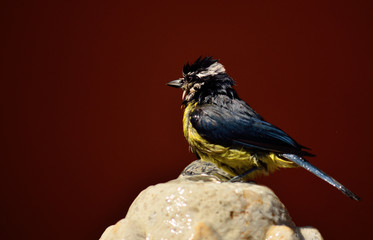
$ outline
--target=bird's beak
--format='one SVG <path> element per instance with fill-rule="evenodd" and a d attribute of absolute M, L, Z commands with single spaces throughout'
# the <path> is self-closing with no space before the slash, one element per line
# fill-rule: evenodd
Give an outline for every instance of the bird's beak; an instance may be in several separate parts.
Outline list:
<path fill-rule="evenodd" d="M 173 87 L 177 88 L 181 88 L 183 84 L 183 80 L 184 80 L 183 78 L 179 78 L 179 79 L 168 82 L 167 85 Z"/>

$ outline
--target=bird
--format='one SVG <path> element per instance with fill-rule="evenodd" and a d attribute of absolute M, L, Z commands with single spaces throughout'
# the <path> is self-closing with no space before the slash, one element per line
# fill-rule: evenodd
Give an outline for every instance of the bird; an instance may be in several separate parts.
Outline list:
<path fill-rule="evenodd" d="M 314 156 L 308 148 L 299 144 L 281 129 L 266 121 L 244 101 L 240 99 L 234 87 L 236 82 L 227 74 L 224 66 L 218 60 L 208 55 L 208 57 L 200 57 L 192 64 L 187 63 L 183 66 L 181 78 L 168 82 L 168 86 L 183 89 L 181 106 L 184 110 L 183 121 L 183 132 L 191 150 L 197 157 L 203 161 L 214 163 L 217 167 L 223 170 L 231 176 L 230 182 L 245 181 L 251 181 L 257 176 L 269 174 L 281 168 L 287 168 L 302 167 L 335 187 L 350 198 L 359 201 L 360 197 L 349 190 L 340 183 L 310 163 L 304 158 Z"/>

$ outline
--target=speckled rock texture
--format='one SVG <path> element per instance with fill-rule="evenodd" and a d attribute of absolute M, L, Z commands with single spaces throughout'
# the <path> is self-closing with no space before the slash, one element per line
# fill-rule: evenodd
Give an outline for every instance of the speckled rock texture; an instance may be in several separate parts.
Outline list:
<path fill-rule="evenodd" d="M 199 240 L 229 240 L 242 239 L 295 240 L 322 239 L 320 234 L 315 228 L 297 228 L 291 219 L 286 209 L 276 196 L 269 188 L 252 183 L 239 183 L 222 182 L 220 177 L 208 175 L 200 175 L 182 174 L 178 179 L 149 187 L 140 193 L 131 206 L 126 217 L 113 226 L 108 227 L 101 237 L 101 240 L 158 240 L 162 239 Z"/>

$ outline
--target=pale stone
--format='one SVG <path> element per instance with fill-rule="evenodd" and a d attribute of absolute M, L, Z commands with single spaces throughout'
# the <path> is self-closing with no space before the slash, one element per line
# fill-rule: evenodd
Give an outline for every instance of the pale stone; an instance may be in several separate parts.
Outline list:
<path fill-rule="evenodd" d="M 298 230 L 305 240 L 323 240 L 323 238 L 320 232 L 316 229 L 312 227 L 299 227 Z"/>
<path fill-rule="evenodd" d="M 299 240 L 299 238 L 297 234 L 292 229 L 287 226 L 281 225 L 282 226 L 275 225 L 273 225 L 267 230 L 265 240 Z"/>
<path fill-rule="evenodd" d="M 284 206 L 269 188 L 252 183 L 241 183 L 221 182 L 226 177 L 201 174 L 182 174 L 178 179 L 149 187 L 140 193 L 129 209 L 126 217 L 113 226 L 108 227 L 101 237 L 100 240 L 159 240 L 163 239 L 186 240 L 233 240 L 237 239 L 296 240 L 318 240 L 323 238 L 317 230 L 310 228 L 297 229 Z"/>

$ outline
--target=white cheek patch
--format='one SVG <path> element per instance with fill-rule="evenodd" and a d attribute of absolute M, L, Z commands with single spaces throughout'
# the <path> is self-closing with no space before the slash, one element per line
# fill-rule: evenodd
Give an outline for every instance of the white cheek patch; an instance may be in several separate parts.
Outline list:
<path fill-rule="evenodd" d="M 195 94 L 204 84 L 203 82 L 201 83 L 197 83 L 193 85 L 192 86 L 189 90 L 185 90 L 183 91 L 182 100 L 190 101 Z"/>
<path fill-rule="evenodd" d="M 202 83 L 198 83 L 194 84 L 192 89 L 200 89 L 203 84 L 204 86 L 204 82 L 200 82 Z"/>
<path fill-rule="evenodd" d="M 201 72 L 195 75 L 200 78 L 207 76 L 213 76 L 218 74 L 221 73 L 225 72 L 225 69 L 223 65 L 217 62 L 215 62 L 215 63 L 209 66 L 206 70 Z"/>

